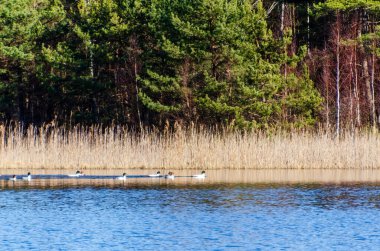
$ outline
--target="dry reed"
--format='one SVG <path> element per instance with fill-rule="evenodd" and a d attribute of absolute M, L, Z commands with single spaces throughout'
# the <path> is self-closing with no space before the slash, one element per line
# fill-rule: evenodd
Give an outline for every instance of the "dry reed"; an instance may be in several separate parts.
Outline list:
<path fill-rule="evenodd" d="M 147 132 L 136 134 L 128 131 L 121 127 L 115 127 L 103 129 L 99 127 L 75 127 L 69 131 L 62 128 L 46 127 L 38 129 L 31 127 L 23 132 L 20 127 L 7 128 L 0 125 L 0 168 L 21 168 L 34 169 L 46 168 L 57 169 L 97 168 L 117 169 L 121 168 L 174 169 L 232 169 L 253 168 L 257 169 L 280 168 L 380 168 L 380 138 L 377 134 L 369 133 L 348 134 L 340 139 L 335 138 L 326 133 L 276 133 L 269 136 L 265 133 L 255 132 L 250 133 L 228 132 L 212 133 L 208 130 L 178 130 L 174 133 L 165 133 Z"/>

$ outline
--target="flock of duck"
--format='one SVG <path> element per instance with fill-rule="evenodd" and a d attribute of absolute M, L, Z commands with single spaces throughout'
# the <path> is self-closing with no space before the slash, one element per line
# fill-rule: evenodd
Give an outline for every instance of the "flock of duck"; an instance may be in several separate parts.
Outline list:
<path fill-rule="evenodd" d="M 137 178 L 135 177 L 144 178 L 158 178 L 173 179 L 176 177 L 173 172 L 168 172 L 167 174 L 163 174 L 159 171 L 156 172 L 158 173 L 146 175 L 132 176 L 128 176 L 127 173 L 123 173 L 123 175 L 121 176 L 114 177 L 114 179 L 119 180 L 125 180 L 129 178 Z M 28 172 L 26 176 L 16 177 L 18 176 L 14 175 L 8 178 L 9 181 L 13 181 L 22 180 L 30 181 L 32 180 L 32 176 L 30 172 Z M 76 178 L 83 177 L 81 178 L 90 177 L 94 177 L 92 176 L 88 176 L 83 173 L 83 172 L 78 170 L 75 174 L 61 175 L 64 176 L 60 178 L 66 178 L 64 177 L 71 178 Z M 206 173 L 207 172 L 203 171 L 199 174 L 195 174 L 190 176 L 176 176 L 179 177 L 188 177 L 200 179 L 204 179 L 206 177 Z M 95 177 L 102 178 L 109 177 L 111 176 L 97 176 Z M 49 175 L 45 175 L 43 176 L 47 176 Z"/>

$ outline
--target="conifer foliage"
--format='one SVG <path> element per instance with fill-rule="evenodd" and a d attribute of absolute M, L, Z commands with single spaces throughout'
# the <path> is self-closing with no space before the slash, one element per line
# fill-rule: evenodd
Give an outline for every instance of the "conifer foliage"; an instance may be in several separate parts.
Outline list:
<path fill-rule="evenodd" d="M 275 19 L 276 13 L 284 2 L 241 0 L 6 0 L 0 2 L 0 118 L 3 122 L 13 120 L 36 125 L 53 121 L 62 124 L 126 124 L 134 127 L 149 126 L 163 127 L 167 124 L 179 123 L 185 125 L 193 123 L 211 126 L 217 125 L 238 128 L 307 127 L 324 120 L 325 95 L 322 88 L 314 83 L 318 80 L 313 68 L 309 70 L 312 41 L 305 42 L 304 36 L 294 28 Z M 341 1 L 325 1 L 302 13 L 315 12 L 315 20 L 337 9 L 348 12 L 358 8 L 373 13 L 380 12 L 377 1 Z M 377 48 L 373 42 L 379 30 L 373 30 L 372 35 L 363 34 L 360 41 L 364 46 L 363 51 L 377 56 Z M 318 36 L 317 29 L 310 29 L 311 36 Z"/>

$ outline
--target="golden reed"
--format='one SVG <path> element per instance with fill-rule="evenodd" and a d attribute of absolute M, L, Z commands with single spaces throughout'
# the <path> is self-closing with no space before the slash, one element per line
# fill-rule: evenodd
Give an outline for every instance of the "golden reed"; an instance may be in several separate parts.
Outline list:
<path fill-rule="evenodd" d="M 261 132 L 214 132 L 204 129 L 193 129 L 184 130 L 178 129 L 173 133 L 144 132 L 139 134 L 127 131 L 124 127 L 110 127 L 105 129 L 97 126 L 89 127 L 75 127 L 69 130 L 47 126 L 38 129 L 31 127 L 23 131 L 18 125 L 12 128 L 0 126 L 0 168 L 13 168 L 38 169 L 42 168 L 57 169 L 101 168 L 114 169 L 138 168 L 157 169 L 242 169 L 247 168 L 256 169 L 319 168 L 380 168 L 380 135 L 373 133 L 363 133 L 347 134 L 338 139 L 327 133 L 309 133 L 305 132 L 289 133 L 282 132 L 269 134 Z"/>

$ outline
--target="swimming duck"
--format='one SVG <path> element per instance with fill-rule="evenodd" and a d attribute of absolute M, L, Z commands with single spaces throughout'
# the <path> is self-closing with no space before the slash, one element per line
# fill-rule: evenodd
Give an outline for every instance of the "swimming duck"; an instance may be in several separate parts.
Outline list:
<path fill-rule="evenodd" d="M 16 175 L 13 175 L 12 178 L 9 178 L 10 181 L 16 181 L 17 179 Z"/>
<path fill-rule="evenodd" d="M 123 173 L 123 175 L 119 177 L 115 178 L 118 180 L 126 180 L 127 178 L 127 174 L 125 173 Z"/>
<path fill-rule="evenodd" d="M 21 179 L 30 181 L 32 179 L 31 174 L 32 173 L 28 172 L 27 177 L 24 177 Z"/>
<path fill-rule="evenodd" d="M 77 170 L 75 174 L 73 174 L 67 175 L 70 177 L 77 177 L 84 176 L 84 173 L 78 170 Z"/>
<path fill-rule="evenodd" d="M 160 177 L 161 175 L 160 171 L 156 171 L 158 172 L 155 174 L 151 174 L 147 176 L 151 177 Z"/>
<path fill-rule="evenodd" d="M 165 174 L 165 178 L 170 179 L 174 179 L 174 177 L 175 177 L 173 172 L 169 172 L 166 176 Z"/>
<path fill-rule="evenodd" d="M 192 176 L 192 177 L 197 178 L 205 178 L 206 176 L 205 171 L 202 171 L 201 174 L 193 175 Z"/>

